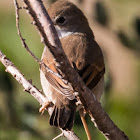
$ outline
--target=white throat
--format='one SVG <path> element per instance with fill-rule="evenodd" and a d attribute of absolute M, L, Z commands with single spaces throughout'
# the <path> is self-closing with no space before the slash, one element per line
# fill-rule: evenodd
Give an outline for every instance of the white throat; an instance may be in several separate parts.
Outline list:
<path fill-rule="evenodd" d="M 59 39 L 65 37 L 69 35 L 74 34 L 74 32 L 69 31 L 61 30 L 56 27 L 56 29 Z"/>

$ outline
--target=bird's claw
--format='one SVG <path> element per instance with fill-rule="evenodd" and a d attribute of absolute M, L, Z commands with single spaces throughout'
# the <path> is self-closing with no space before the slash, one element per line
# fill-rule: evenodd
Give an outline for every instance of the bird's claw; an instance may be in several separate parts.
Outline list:
<path fill-rule="evenodd" d="M 44 112 L 50 105 L 50 102 L 46 101 L 48 102 L 44 102 L 44 103 L 40 109 L 39 108 L 39 112 L 41 113 L 42 116 Z"/>

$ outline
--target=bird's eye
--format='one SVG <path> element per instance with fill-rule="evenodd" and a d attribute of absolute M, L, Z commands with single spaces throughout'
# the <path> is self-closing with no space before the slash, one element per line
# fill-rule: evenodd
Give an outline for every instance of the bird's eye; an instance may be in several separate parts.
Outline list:
<path fill-rule="evenodd" d="M 66 18 L 62 16 L 60 18 L 59 16 L 56 20 L 56 23 L 60 25 L 64 25 L 66 22 Z"/>

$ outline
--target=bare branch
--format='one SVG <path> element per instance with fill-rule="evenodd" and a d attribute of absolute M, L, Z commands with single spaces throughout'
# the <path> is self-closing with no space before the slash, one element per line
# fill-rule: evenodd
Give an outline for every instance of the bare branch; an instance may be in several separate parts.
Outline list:
<path fill-rule="evenodd" d="M 15 66 L 1 51 L 0 49 L 0 60 L 2 64 L 6 67 L 6 72 L 8 72 L 23 86 L 24 90 L 25 91 L 29 93 L 42 105 L 47 101 L 47 98 L 44 97 L 39 90 L 28 81 L 24 76 Z M 62 129 L 60 129 L 62 132 L 64 137 L 65 137 L 69 140 L 80 140 L 73 131 L 66 131 Z M 51 113 L 51 109 L 53 108 L 49 107 L 48 110 L 49 113 Z"/>
<path fill-rule="evenodd" d="M 95 96 L 93 96 L 92 92 L 88 89 L 74 69 L 71 67 L 62 48 L 56 32 L 52 22 L 41 0 L 23 0 L 26 5 L 28 8 L 29 12 L 28 12 L 36 23 L 38 29 L 41 35 L 41 38 L 43 38 L 43 43 L 48 47 L 55 59 L 59 70 L 65 77 L 64 78 L 73 88 L 74 90 L 78 92 L 81 100 L 84 105 L 88 110 L 91 117 L 97 127 L 104 135 L 108 140 L 128 140 L 128 138 L 114 123 L 105 112 L 101 106 L 101 104 L 96 100 Z"/>
<path fill-rule="evenodd" d="M 36 61 L 37 62 L 41 65 L 44 66 L 47 71 L 53 74 L 59 78 L 63 79 L 62 78 L 62 76 L 60 74 L 56 73 L 53 71 L 47 66 L 39 59 L 35 56 L 35 54 L 31 51 L 26 43 L 24 38 L 22 36 L 19 25 L 19 10 L 21 9 L 18 4 L 16 0 L 14 0 L 15 9 L 16 17 L 16 23 L 18 34 L 22 43 L 22 45 L 27 51 Z"/>
<path fill-rule="evenodd" d="M 21 9 L 18 4 L 16 0 L 14 0 L 15 9 L 16 17 L 16 23 L 18 34 L 21 40 L 23 46 L 27 51 L 27 53 L 28 51 L 30 55 L 40 64 L 41 64 L 41 62 L 34 54 L 33 52 L 32 54 L 32 50 L 31 52 L 28 46 L 25 41 L 25 39 L 23 39 L 19 26 L 19 9 Z"/>
<path fill-rule="evenodd" d="M 73 131 L 69 131 L 63 130 L 63 133 L 64 137 L 65 137 L 69 140 L 80 140 L 77 136 Z M 61 128 L 61 130 L 62 130 L 62 129 Z"/>
<path fill-rule="evenodd" d="M 58 138 L 63 136 L 63 133 L 60 134 L 51 140 L 55 140 L 58 139 Z"/>
<path fill-rule="evenodd" d="M 85 119 L 85 113 L 84 108 L 81 108 L 79 111 L 80 117 L 85 130 L 88 140 L 92 140 L 88 127 Z"/>
<path fill-rule="evenodd" d="M 24 87 L 24 91 L 28 92 L 29 93 L 42 105 L 43 105 L 43 104 L 46 100 L 46 99 L 35 86 L 34 86 L 27 80 L 26 80 L 24 76 L 14 65 L 7 57 L 6 59 L 6 57 L 0 50 L 0 60 L 2 63 L 6 68 L 6 72 L 9 72 L 20 84 Z"/>

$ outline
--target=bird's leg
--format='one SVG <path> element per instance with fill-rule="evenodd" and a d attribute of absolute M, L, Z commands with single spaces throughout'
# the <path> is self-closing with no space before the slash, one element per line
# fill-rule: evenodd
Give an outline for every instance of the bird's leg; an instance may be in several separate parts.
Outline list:
<path fill-rule="evenodd" d="M 85 119 L 86 110 L 83 108 L 82 107 L 79 111 L 80 116 L 85 130 L 88 140 L 92 140 L 88 127 Z"/>
<path fill-rule="evenodd" d="M 51 102 L 46 101 L 46 102 L 43 103 L 41 109 L 40 107 L 39 112 L 41 112 L 41 116 L 43 114 L 46 109 L 50 106 Z"/>

